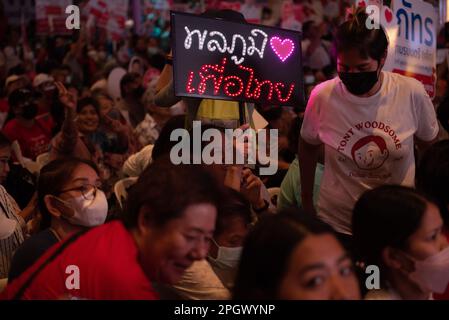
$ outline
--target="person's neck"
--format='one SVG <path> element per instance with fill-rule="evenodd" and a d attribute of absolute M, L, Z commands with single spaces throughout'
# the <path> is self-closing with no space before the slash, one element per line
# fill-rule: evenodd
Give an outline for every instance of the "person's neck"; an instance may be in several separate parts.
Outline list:
<path fill-rule="evenodd" d="M 369 97 L 374 95 L 381 89 L 383 81 L 384 76 L 382 72 L 382 70 L 379 75 L 378 81 L 376 83 L 368 92 L 362 95 L 359 96 L 361 97 Z"/>
<path fill-rule="evenodd" d="M 32 127 L 34 124 L 35 120 L 34 118 L 32 119 L 27 119 L 20 117 L 18 117 L 17 120 L 17 122 L 23 126 L 28 127 Z"/>
<path fill-rule="evenodd" d="M 63 218 L 59 218 L 61 219 L 52 219 L 51 224 L 51 228 L 57 235 L 60 240 L 61 241 L 67 238 L 76 233 L 85 229 L 85 227 L 75 225 L 71 224 Z"/>
<path fill-rule="evenodd" d="M 430 296 L 431 292 L 424 292 L 414 283 L 410 281 L 408 277 L 407 277 L 401 273 L 397 272 L 393 272 L 390 276 L 389 282 L 392 288 L 400 295 L 402 299 L 407 300 L 428 300 Z"/>
<path fill-rule="evenodd" d="M 149 279 L 152 281 L 156 281 L 158 278 L 158 273 L 157 269 L 151 270 L 148 268 L 143 267 L 145 263 L 142 259 L 141 252 L 146 252 L 148 256 L 150 248 L 146 245 L 144 237 L 142 235 L 137 228 L 136 226 L 135 228 L 127 229 L 128 231 L 131 235 L 133 239 L 137 249 L 138 255 L 138 259 L 139 263 L 142 267 L 142 269 L 147 277 Z"/>

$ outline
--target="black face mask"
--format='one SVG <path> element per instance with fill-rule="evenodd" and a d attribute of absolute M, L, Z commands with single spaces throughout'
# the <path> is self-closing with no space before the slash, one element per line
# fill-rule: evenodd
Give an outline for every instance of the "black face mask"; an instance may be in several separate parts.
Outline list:
<path fill-rule="evenodd" d="M 348 91 L 355 95 L 361 95 L 365 94 L 372 89 L 375 84 L 377 83 L 378 79 L 378 71 L 362 72 L 338 72 L 339 77 L 342 81 Z"/>
<path fill-rule="evenodd" d="M 22 117 L 28 120 L 34 119 L 36 116 L 38 112 L 38 108 L 36 104 L 34 103 L 29 103 L 25 105 L 24 104 L 22 111 Z"/>

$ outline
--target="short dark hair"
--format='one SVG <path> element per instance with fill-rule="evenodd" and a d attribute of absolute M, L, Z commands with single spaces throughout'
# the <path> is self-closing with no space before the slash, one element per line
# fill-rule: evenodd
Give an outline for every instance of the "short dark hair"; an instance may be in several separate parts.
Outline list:
<path fill-rule="evenodd" d="M 252 221 L 251 214 L 251 207 L 249 201 L 239 192 L 231 188 L 225 188 L 223 196 L 225 200 L 220 209 L 220 213 L 217 218 L 216 227 L 214 235 L 216 237 L 222 234 L 226 230 L 229 220 L 235 217 L 243 218 L 245 225 L 249 225 Z"/>
<path fill-rule="evenodd" d="M 380 61 L 384 56 L 388 46 L 388 40 L 384 30 L 381 26 L 378 28 L 368 29 L 366 26 L 366 22 L 368 18 L 364 8 L 358 8 L 354 14 L 346 21 L 338 27 L 336 34 L 334 43 L 337 53 L 344 52 L 355 48 L 363 58 L 371 58 Z"/>
<path fill-rule="evenodd" d="M 170 135 L 175 129 L 179 129 L 184 128 L 185 122 L 185 115 L 178 115 L 169 119 L 162 128 L 158 138 L 155 142 L 154 147 L 152 153 L 152 159 L 155 160 L 162 156 L 170 153 L 172 147 L 178 143 L 178 142 L 170 140 Z"/>
<path fill-rule="evenodd" d="M 448 211 L 449 202 L 449 140 L 443 140 L 434 144 L 426 150 L 418 166 L 416 174 L 416 185 L 417 189 L 423 192 L 438 204 L 442 217 L 446 226 L 449 226 L 449 209 Z"/>
<path fill-rule="evenodd" d="M 92 168 L 98 175 L 99 173 L 96 164 L 91 161 L 73 157 L 66 157 L 51 161 L 41 169 L 37 183 L 37 188 L 38 206 L 41 213 L 42 214 L 41 229 L 44 229 L 50 227 L 51 219 L 51 215 L 47 209 L 44 199 L 45 195 L 51 195 L 58 196 L 66 184 L 71 180 L 76 169 L 82 164 L 84 164 Z"/>
<path fill-rule="evenodd" d="M 91 97 L 86 97 L 79 100 L 77 106 L 77 113 L 78 113 L 82 112 L 83 108 L 89 105 L 92 105 L 94 108 L 97 114 L 100 115 L 100 111 L 99 104 L 97 100 Z"/>
<path fill-rule="evenodd" d="M 125 86 L 133 82 L 138 78 L 141 76 L 138 73 L 134 72 L 129 72 L 131 73 L 126 73 L 122 78 L 120 82 L 121 97 L 122 96 L 123 98 L 124 94 Z"/>
<path fill-rule="evenodd" d="M 124 212 L 123 219 L 126 226 L 131 229 L 137 226 L 140 212 L 143 212 L 145 218 L 148 223 L 158 227 L 165 225 L 168 221 L 180 217 L 188 206 L 203 203 L 209 203 L 218 208 L 220 203 L 222 191 L 221 187 L 212 175 L 198 165 L 176 165 L 172 164 L 168 155 L 166 155 L 150 164 L 139 177 L 137 182 L 130 189 Z"/>
<path fill-rule="evenodd" d="M 307 32 L 315 23 L 313 20 L 309 20 L 305 22 L 304 23 L 303 25 L 302 28 L 303 33 Z"/>
<path fill-rule="evenodd" d="M 294 250 L 308 235 L 329 233 L 334 234 L 333 230 L 327 225 L 319 221 L 314 217 L 308 215 L 301 209 L 295 209 L 289 208 L 275 215 L 264 216 L 254 227 L 246 238 L 235 283 L 233 294 L 233 298 L 237 300 L 266 300 L 277 299 L 279 288 L 286 271 L 288 270 L 288 264 L 291 256 Z"/>
<path fill-rule="evenodd" d="M 11 141 L 3 134 L 5 133 L 0 132 L 0 148 L 9 147 L 11 146 Z"/>
<path fill-rule="evenodd" d="M 388 247 L 407 250 L 409 238 L 419 227 L 428 204 L 428 200 L 425 196 L 414 189 L 402 186 L 392 185 L 384 185 L 364 193 L 356 203 L 353 210 L 352 227 L 355 258 L 367 265 L 377 265 L 384 275 L 385 267 L 382 257 L 383 250 Z"/>

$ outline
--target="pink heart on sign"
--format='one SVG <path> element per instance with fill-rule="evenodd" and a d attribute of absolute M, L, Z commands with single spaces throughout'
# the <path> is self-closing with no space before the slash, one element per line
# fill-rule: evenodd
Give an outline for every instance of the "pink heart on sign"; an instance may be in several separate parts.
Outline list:
<path fill-rule="evenodd" d="M 292 40 L 288 39 L 281 40 L 279 37 L 272 37 L 270 40 L 270 44 L 272 49 L 280 59 L 283 63 L 293 52 L 294 48 L 294 44 Z"/>

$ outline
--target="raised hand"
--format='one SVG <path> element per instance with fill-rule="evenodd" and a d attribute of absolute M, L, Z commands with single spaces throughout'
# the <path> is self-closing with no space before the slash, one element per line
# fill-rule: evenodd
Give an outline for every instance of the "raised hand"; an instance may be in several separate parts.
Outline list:
<path fill-rule="evenodd" d="M 77 97 L 70 93 L 61 82 L 55 82 L 55 84 L 58 90 L 59 94 L 59 99 L 66 109 L 70 109 L 71 110 L 76 111 L 77 101 Z"/>

